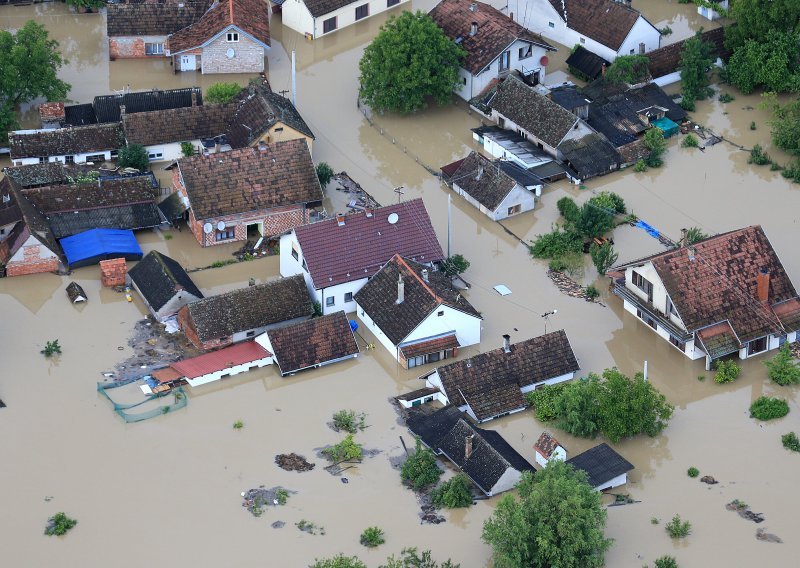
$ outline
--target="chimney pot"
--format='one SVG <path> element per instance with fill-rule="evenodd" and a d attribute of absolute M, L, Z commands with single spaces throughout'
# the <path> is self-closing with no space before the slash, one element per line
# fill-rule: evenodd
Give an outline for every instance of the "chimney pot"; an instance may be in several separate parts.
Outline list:
<path fill-rule="evenodd" d="M 422 269 L 422 278 L 425 283 L 428 283 L 429 281 L 429 274 L 427 269 Z"/>
<path fill-rule="evenodd" d="M 465 454 L 464 452 L 465 459 L 470 459 L 473 449 L 473 440 L 474 434 L 465 437 Z"/>
<path fill-rule="evenodd" d="M 470 36 L 475 36 L 478 30 L 478 24 L 477 22 L 473 22 L 471 23 Z"/>
<path fill-rule="evenodd" d="M 338 226 L 344 226 L 345 224 L 345 215 L 341 213 L 336 213 L 336 218 Z"/>
<path fill-rule="evenodd" d="M 404 300 L 404 281 L 403 283 L 402 275 L 398 275 L 398 280 L 397 285 L 398 287 L 396 304 L 402 304 Z"/>
<path fill-rule="evenodd" d="M 121 104 L 119 108 L 120 108 L 120 115 L 123 116 L 125 115 L 126 111 L 126 105 L 122 104 Z"/>
<path fill-rule="evenodd" d="M 766 268 L 761 268 L 757 277 L 757 296 L 759 301 L 765 305 L 769 303 L 770 271 Z"/>
<path fill-rule="evenodd" d="M 688 246 L 688 231 L 686 228 L 682 228 L 681 231 L 681 239 L 679 245 L 680 247 L 684 247 Z"/>
<path fill-rule="evenodd" d="M 501 337 L 503 337 L 503 348 L 505 353 L 510 353 L 511 349 L 510 348 L 510 336 L 509 334 L 505 334 Z"/>
<path fill-rule="evenodd" d="M 477 3 L 471 3 L 469 9 L 472 12 L 476 12 L 478 8 L 478 7 Z"/>

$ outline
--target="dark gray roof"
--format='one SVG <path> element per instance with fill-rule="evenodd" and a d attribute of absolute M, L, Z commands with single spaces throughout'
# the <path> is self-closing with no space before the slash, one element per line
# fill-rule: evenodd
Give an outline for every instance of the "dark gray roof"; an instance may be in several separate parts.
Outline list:
<path fill-rule="evenodd" d="M 121 125 L 116 124 L 99 124 L 86 126 L 70 127 L 49 130 L 21 131 L 9 132 L 9 142 L 12 158 L 16 158 L 69 155 L 119 149 L 125 144 Z"/>
<path fill-rule="evenodd" d="M 313 306 L 303 276 L 297 275 L 266 283 L 239 289 L 193 302 L 181 309 L 188 310 L 190 318 L 201 342 L 232 336 L 233 334 L 313 315 Z"/>
<path fill-rule="evenodd" d="M 452 183 L 456 185 L 466 193 L 490 211 L 495 211 L 512 190 L 518 185 L 515 179 L 505 173 L 505 171 L 477 152 L 473 151 L 463 160 L 458 168 L 452 175 Z"/>
<path fill-rule="evenodd" d="M 566 61 L 567 65 L 574 68 L 582 73 L 592 79 L 599 77 L 602 73 L 603 64 L 607 67 L 610 65 L 610 62 L 581 46 L 577 45 Z"/>
<path fill-rule="evenodd" d="M 452 286 L 451 279 L 442 272 L 433 270 L 411 260 L 396 255 L 385 265 L 355 294 L 354 298 L 358 304 L 395 345 L 399 344 L 442 304 L 481 319 L 480 313 Z M 398 279 L 401 275 L 404 283 L 404 302 L 396 304 L 398 294 Z M 428 270 L 428 282 L 424 281 L 422 270 Z"/>
<path fill-rule="evenodd" d="M 562 86 L 550 87 L 550 98 L 559 105 L 571 112 L 577 108 L 588 105 L 590 101 L 581 93 L 580 93 L 575 85 L 560 85 Z"/>
<path fill-rule="evenodd" d="M 60 162 L 44 162 L 46 163 L 34 164 L 4 168 L 5 175 L 15 180 L 22 188 L 56 184 L 66 182 L 67 173 L 64 165 Z"/>
<path fill-rule="evenodd" d="M 452 429 L 455 424 L 464 414 L 454 405 L 448 405 L 430 414 L 426 415 L 421 412 L 412 412 L 407 419 L 407 425 L 414 435 L 420 438 L 423 443 L 437 453 L 439 453 L 438 445 L 441 439 Z"/>
<path fill-rule="evenodd" d="M 575 115 L 527 85 L 523 81 L 512 74 L 498 85 L 496 94 L 489 104 L 491 109 L 506 117 L 550 146 L 555 147 L 560 143 L 573 127 L 578 119 Z"/>
<path fill-rule="evenodd" d="M 65 114 L 64 125 L 79 126 L 88 125 L 97 123 L 97 117 L 95 113 L 93 105 L 90 103 L 82 103 L 84 104 L 68 105 L 65 106 Z"/>
<path fill-rule="evenodd" d="M 171 258 L 157 251 L 151 251 L 145 257 L 129 270 L 129 276 L 154 312 L 159 310 L 171 300 L 175 295 L 188 294 L 202 300 L 203 295 L 180 264 Z"/>
<path fill-rule="evenodd" d="M 528 169 L 526 169 L 514 162 L 505 160 L 496 160 L 494 164 L 498 165 L 501 171 L 516 181 L 520 185 L 526 188 L 542 184 L 542 180 Z"/>
<path fill-rule="evenodd" d="M 566 461 L 576 469 L 587 472 L 589 482 L 592 487 L 596 487 L 605 483 L 622 474 L 634 469 L 634 466 L 626 460 L 606 443 L 602 443 Z"/>
<path fill-rule="evenodd" d="M 622 158 L 612 144 L 599 134 L 591 133 L 579 139 L 573 139 L 563 142 L 558 148 L 563 154 L 565 163 L 577 173 L 583 180 L 608 173 L 620 165 Z"/>
<path fill-rule="evenodd" d="M 262 137 L 267 131 L 279 122 L 313 139 L 314 135 L 310 128 L 289 99 L 271 91 L 268 87 L 261 85 L 249 85 L 231 104 L 234 108 L 227 133 L 230 144 L 235 148 L 248 146 L 252 142 Z"/>
<path fill-rule="evenodd" d="M 313 17 L 318 17 L 327 14 L 344 7 L 356 3 L 354 0 L 303 0 L 306 6 Z"/>
<path fill-rule="evenodd" d="M 149 203 L 126 204 L 87 210 L 79 210 L 68 212 L 47 214 L 48 220 L 56 237 L 60 239 L 92 229 L 102 228 L 107 229 L 129 229 L 134 230 L 155 227 L 161 224 L 162 220 L 157 207 L 153 201 Z"/>
<path fill-rule="evenodd" d="M 133 113 L 189 107 L 202 105 L 202 90 L 198 87 L 165 90 L 155 89 L 150 91 L 130 92 L 122 94 L 95 96 L 93 105 L 98 123 L 119 122 L 121 114 L 120 106 L 125 105 L 125 113 Z M 193 104 L 193 94 L 195 103 Z"/>

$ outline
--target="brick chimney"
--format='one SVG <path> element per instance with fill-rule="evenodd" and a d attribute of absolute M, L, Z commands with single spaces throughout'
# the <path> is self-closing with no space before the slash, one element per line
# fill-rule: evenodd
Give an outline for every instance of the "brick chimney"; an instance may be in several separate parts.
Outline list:
<path fill-rule="evenodd" d="M 464 455 L 465 459 L 469 459 L 471 457 L 473 449 L 473 440 L 474 434 L 465 437 L 465 451 Z"/>
<path fill-rule="evenodd" d="M 473 22 L 471 23 L 470 36 L 473 36 L 477 34 L 478 28 L 478 24 L 477 22 Z"/>
<path fill-rule="evenodd" d="M 49 102 L 40 104 L 39 111 L 41 122 L 43 128 L 58 128 L 65 119 L 65 106 L 63 102 Z"/>
<path fill-rule="evenodd" d="M 402 275 L 398 275 L 397 290 L 397 297 L 396 304 L 402 304 L 404 300 L 404 283 L 402 277 Z"/>
<path fill-rule="evenodd" d="M 684 247 L 688 246 L 688 231 L 686 228 L 682 228 L 681 231 L 681 238 L 679 244 L 680 247 Z"/>
<path fill-rule="evenodd" d="M 766 268 L 761 268 L 757 276 L 757 296 L 759 301 L 763 304 L 769 304 L 770 271 Z"/>
<path fill-rule="evenodd" d="M 126 285 L 127 266 L 125 258 L 117 258 L 115 259 L 103 260 L 99 262 L 101 274 L 101 283 L 103 287 L 109 287 L 122 286 Z"/>
<path fill-rule="evenodd" d="M 505 334 L 501 337 L 503 337 L 503 348 L 505 353 L 509 353 L 511 352 L 510 345 L 510 336 L 509 334 Z"/>

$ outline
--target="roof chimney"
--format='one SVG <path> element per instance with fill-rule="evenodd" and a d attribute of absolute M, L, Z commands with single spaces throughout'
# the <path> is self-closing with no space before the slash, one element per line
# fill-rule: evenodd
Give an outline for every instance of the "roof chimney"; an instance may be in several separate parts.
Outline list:
<path fill-rule="evenodd" d="M 513 21 L 514 21 L 514 13 L 512 12 L 510 12 L 509 15 L 510 20 Z"/>
<path fill-rule="evenodd" d="M 477 22 L 473 22 L 471 23 L 470 36 L 475 36 L 478 30 L 478 24 Z"/>
<path fill-rule="evenodd" d="M 501 337 L 503 337 L 503 348 L 505 353 L 509 353 L 511 352 L 510 345 L 510 336 L 509 334 L 505 334 Z"/>
<path fill-rule="evenodd" d="M 688 231 L 686 228 L 682 228 L 681 231 L 681 238 L 679 242 L 679 247 L 684 247 L 688 246 Z"/>
<path fill-rule="evenodd" d="M 423 281 L 426 283 L 430 282 L 428 277 L 429 275 L 428 269 L 422 269 L 421 273 Z"/>
<path fill-rule="evenodd" d="M 472 454 L 473 448 L 473 440 L 474 434 L 465 437 L 465 449 L 464 456 L 465 460 L 470 458 Z"/>
<path fill-rule="evenodd" d="M 757 276 L 757 296 L 759 301 L 763 304 L 768 304 L 769 300 L 770 272 L 768 268 L 761 268 Z"/>
<path fill-rule="evenodd" d="M 265 141 L 261 140 L 259 140 L 258 145 L 258 149 L 262 152 L 266 151 L 267 149 L 267 144 Z"/>
<path fill-rule="evenodd" d="M 120 115 L 121 117 L 125 115 L 126 111 L 126 106 L 123 104 L 122 103 L 119 107 L 120 111 Z"/>
<path fill-rule="evenodd" d="M 472 12 L 476 12 L 478 8 L 478 4 L 476 3 L 471 3 L 469 9 Z"/>
<path fill-rule="evenodd" d="M 197 92 L 194 90 L 192 90 L 191 93 L 191 106 L 193 107 L 197 106 Z"/>
<path fill-rule="evenodd" d="M 404 300 L 404 283 L 402 277 L 402 275 L 398 275 L 397 290 L 397 297 L 396 304 L 402 304 Z"/>
<path fill-rule="evenodd" d="M 341 227 L 345 225 L 345 215 L 341 213 L 337 213 L 336 216 L 337 225 Z"/>

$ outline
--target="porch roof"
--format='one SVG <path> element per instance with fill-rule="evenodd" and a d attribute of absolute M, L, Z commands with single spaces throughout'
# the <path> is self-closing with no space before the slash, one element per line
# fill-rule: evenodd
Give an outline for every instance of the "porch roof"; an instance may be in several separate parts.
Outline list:
<path fill-rule="evenodd" d="M 726 355 L 736 352 L 740 349 L 740 343 L 734 331 L 728 322 L 723 322 L 699 331 L 697 335 L 703 348 L 711 359 L 717 359 Z"/>
<path fill-rule="evenodd" d="M 458 348 L 460 345 L 454 333 L 442 337 L 416 343 L 409 345 L 401 346 L 400 350 L 406 359 L 424 355 L 449 349 Z"/>

